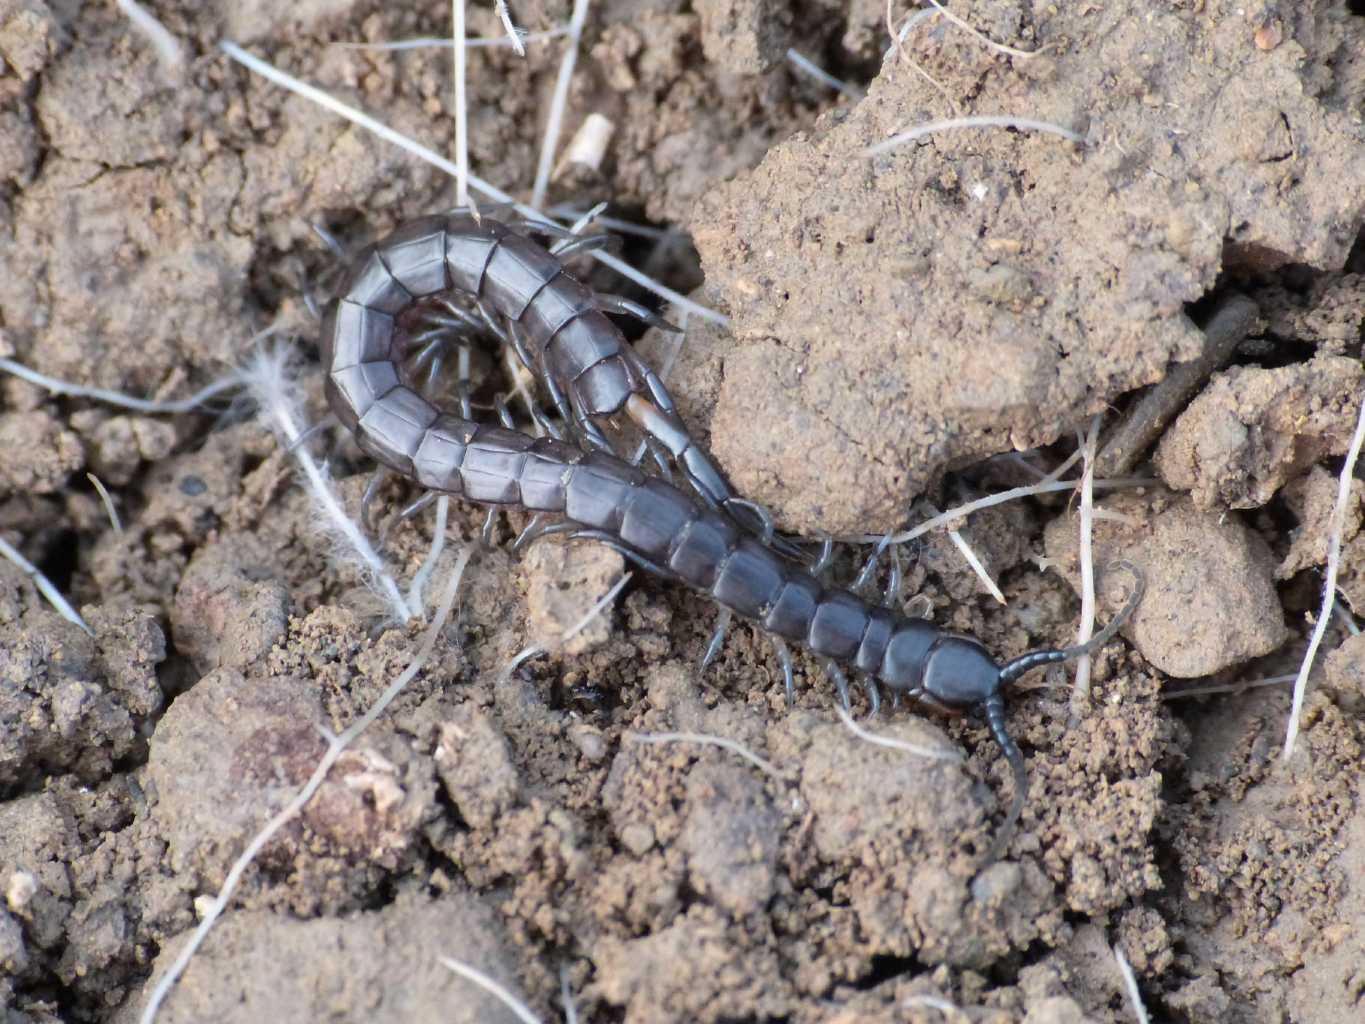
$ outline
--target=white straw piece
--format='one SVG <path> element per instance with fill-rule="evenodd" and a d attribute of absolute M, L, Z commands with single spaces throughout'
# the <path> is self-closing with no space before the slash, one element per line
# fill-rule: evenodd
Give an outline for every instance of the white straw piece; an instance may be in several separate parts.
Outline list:
<path fill-rule="evenodd" d="M 135 0 L 116 0 L 116 4 L 137 30 L 143 34 L 153 46 L 162 65 L 169 71 L 178 72 L 184 67 L 183 47 L 179 41 L 166 27 Z"/>
<path fill-rule="evenodd" d="M 821 68 L 809 58 L 793 48 L 789 48 L 786 52 L 786 58 L 794 67 L 830 88 L 835 90 L 856 100 L 864 99 L 865 94 L 862 90 L 833 76 Z"/>
<path fill-rule="evenodd" d="M 1287 761 L 1292 755 L 1299 729 L 1301 713 L 1309 675 L 1335 603 L 1342 542 L 1355 465 L 1365 440 L 1365 400 L 1362 401 L 1354 433 L 1339 477 L 1337 494 L 1331 521 L 1322 603 L 1309 644 L 1295 681 L 1293 700 L 1282 758 Z"/>
<path fill-rule="evenodd" d="M 365 129 L 445 172 L 455 177 L 456 165 L 434 151 L 390 128 L 369 115 L 344 103 L 322 90 L 290 75 L 255 56 L 230 40 L 222 40 L 218 46 L 224 53 L 254 72 Z M 592 250 L 591 257 L 654 294 L 711 322 L 728 326 L 729 318 L 696 302 L 641 273 L 624 261 L 603 250 Z M 562 226 L 538 209 L 514 201 L 511 196 L 470 173 L 469 187 L 495 203 L 507 205 L 531 220 Z"/>
<path fill-rule="evenodd" d="M 1092 421 L 1089 431 L 1078 446 L 1083 454 L 1084 465 L 1081 484 L 1078 557 L 1081 580 L 1081 613 L 1076 645 L 1084 646 L 1093 634 L 1096 608 L 1093 551 L 1094 468 L 1101 417 L 1096 415 Z M 1071 699 L 1071 710 L 1074 715 L 1081 716 L 1089 704 L 1092 657 L 1087 653 L 1076 659 L 1075 676 Z"/>
<path fill-rule="evenodd" d="M 452 0 L 452 43 L 454 70 L 454 98 L 456 165 L 456 205 L 463 208 L 469 207 L 468 181 L 469 176 L 466 83 L 466 52 L 465 0 Z"/>
<path fill-rule="evenodd" d="M 1125 955 L 1117 944 L 1112 949 L 1121 974 L 1129 1001 L 1132 1007 L 1137 1024 L 1149 1024 L 1149 1018 L 1139 990 L 1134 972 Z"/>
<path fill-rule="evenodd" d="M 410 39 L 378 42 L 338 42 L 330 44 L 338 48 L 362 51 L 404 51 L 431 48 L 451 48 L 455 44 L 451 38 L 435 37 L 415 37 Z M 538 43 L 555 39 L 568 34 L 567 25 L 541 32 L 529 33 L 518 32 L 515 38 L 505 37 L 466 37 L 465 44 L 466 49 L 491 48 L 516 48 L 518 39 L 523 43 Z"/>
<path fill-rule="evenodd" d="M 581 34 L 586 20 L 590 0 L 575 0 L 569 26 L 568 41 L 563 55 L 550 105 L 531 196 L 531 206 L 537 209 L 543 207 L 556 152 L 574 69 L 576 65 Z"/>
<path fill-rule="evenodd" d="M 505 1005 L 525 1024 L 543 1024 L 525 1003 L 504 986 L 484 972 L 465 962 L 441 955 L 439 962 L 457 975 L 478 985 Z"/>
<path fill-rule="evenodd" d="M 86 476 L 99 495 L 103 504 L 112 527 L 116 533 L 123 533 L 123 527 L 111 495 L 101 480 L 93 473 L 87 473 Z"/>

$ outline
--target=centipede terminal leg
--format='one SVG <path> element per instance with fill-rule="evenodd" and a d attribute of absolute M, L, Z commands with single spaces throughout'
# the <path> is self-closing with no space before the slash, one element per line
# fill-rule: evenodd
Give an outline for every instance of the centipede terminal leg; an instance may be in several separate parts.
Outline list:
<path fill-rule="evenodd" d="M 723 605 L 718 607 L 716 626 L 712 634 L 698 666 L 699 673 L 704 673 L 719 654 L 724 642 L 726 634 L 733 618 L 733 612 Z"/>
<path fill-rule="evenodd" d="M 833 682 L 843 708 L 851 714 L 851 697 L 847 677 L 838 664 L 832 660 L 826 659 L 823 663 L 824 669 Z"/>
<path fill-rule="evenodd" d="M 793 666 L 789 647 L 783 639 L 775 634 L 769 634 L 769 638 L 778 659 L 781 670 L 783 674 L 785 699 L 789 709 L 795 705 L 795 692 Z"/>
<path fill-rule="evenodd" d="M 360 502 L 360 514 L 361 522 L 368 533 L 375 536 L 375 528 L 372 516 L 372 512 L 378 493 L 390 475 L 390 470 L 381 463 L 370 476 Z"/>

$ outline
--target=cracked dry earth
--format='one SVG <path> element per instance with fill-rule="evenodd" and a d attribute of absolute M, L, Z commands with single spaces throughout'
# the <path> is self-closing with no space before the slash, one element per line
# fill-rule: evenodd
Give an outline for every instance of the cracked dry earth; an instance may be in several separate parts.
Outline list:
<path fill-rule="evenodd" d="M 552 202 L 612 200 L 617 216 L 673 229 L 660 243 L 627 241 L 629 260 L 731 318 L 728 329 L 693 316 L 682 349 L 651 331 L 639 341 L 739 489 L 802 535 L 860 536 L 1034 480 L 1066 459 L 1096 413 L 1107 437 L 1172 366 L 1200 353 L 1205 322 L 1235 292 L 1256 303 L 1248 335 L 1097 504 L 1093 557 L 1139 562 L 1150 586 L 1136 618 L 1094 662 L 1091 701 L 1073 714 L 1067 667 L 1034 673 L 1011 699 L 1008 726 L 1027 756 L 1032 793 L 1001 859 L 982 867 L 1013 789 L 981 722 L 884 710 L 874 729 L 964 756 L 937 762 L 861 742 L 838 722 L 820 666 L 799 655 L 794 708 L 767 640 L 737 626 L 709 672 L 696 671 L 716 614 L 702 598 L 640 574 L 572 646 L 502 671 L 526 643 L 548 646 L 624 573 L 614 552 L 547 543 L 516 559 L 507 545 L 524 520 L 508 514 L 466 573 L 457 612 L 409 688 L 337 763 L 305 810 L 268 843 L 157 1019 L 164 1021 L 515 1019 L 438 959 L 468 961 L 521 995 L 543 1020 L 561 1018 L 561 979 L 584 1021 L 1078 1022 L 1134 1020 L 1113 950 L 1123 951 L 1154 1021 L 1347 1022 L 1365 1015 L 1365 814 L 1359 803 L 1365 716 L 1365 548 L 1358 482 L 1347 492 L 1337 614 L 1310 680 L 1295 756 L 1281 761 L 1289 694 L 1261 681 L 1296 671 L 1316 616 L 1338 483 L 1360 400 L 1365 291 L 1365 18 L 1357 2 L 1101 4 L 952 3 L 1005 53 L 928 12 L 889 56 L 883 5 L 865 0 L 605 0 L 590 7 L 566 111 L 566 139 L 593 112 L 616 125 L 601 165 L 565 164 L 552 182 Z M 326 740 L 362 713 L 414 657 L 421 627 L 397 627 L 318 525 L 286 450 L 249 413 L 146 416 L 5 379 L 0 384 L 0 530 L 78 606 L 94 636 L 55 615 L 15 567 L 0 567 L 0 997 L 6 1023 L 134 1021 L 246 843 L 312 773 Z M 309 420 L 325 415 L 305 290 L 324 290 L 337 269 L 308 224 L 322 220 L 350 244 L 451 203 L 452 185 L 434 169 L 229 62 L 216 47 L 226 37 L 444 153 L 452 151 L 450 52 L 337 47 L 447 33 L 449 5 L 351 0 L 146 5 L 186 47 L 184 67 L 168 70 L 111 3 L 0 0 L 0 347 L 5 355 L 67 381 L 180 398 L 242 362 L 267 323 L 293 333 Z M 996 603 L 942 531 L 905 546 L 901 608 L 981 639 L 1002 657 L 1071 640 L 1079 618 L 1077 505 L 1067 491 L 992 507 L 955 523 L 1003 592 Z M 530 185 L 563 40 L 470 52 L 471 161 L 480 176 L 522 196 Z M 909 125 L 983 114 L 1053 121 L 1084 141 L 1024 130 L 945 129 L 871 159 L 864 150 Z M 315 439 L 354 512 L 372 466 L 335 428 Z M 431 515 L 391 526 L 384 556 L 405 583 L 427 556 Z M 480 534 L 482 511 L 455 502 L 432 592 Z M 702 732 L 743 743 L 770 771 L 716 748 L 635 739 L 647 732 Z M 568 22 L 568 0 L 537 0 L 512 11 L 533 32 Z M 791 47 L 849 85 L 841 94 L 792 68 Z M 1123 582 L 1100 574 L 1100 620 L 1123 602 Z M 866 552 L 840 544 L 834 574 L 851 580 Z M 471 34 L 502 33 L 491 9 L 470 8 Z M 123 521 L 115 530 L 87 473 L 104 483 Z M 394 480 L 381 493 L 387 511 L 417 496 Z M 506 389 L 496 352 L 477 369 Z"/>

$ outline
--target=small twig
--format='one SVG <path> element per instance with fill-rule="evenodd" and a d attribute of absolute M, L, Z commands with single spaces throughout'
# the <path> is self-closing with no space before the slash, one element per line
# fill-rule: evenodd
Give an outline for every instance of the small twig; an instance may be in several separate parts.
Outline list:
<path fill-rule="evenodd" d="M 231 868 L 217 896 L 187 943 L 153 989 L 140 1017 L 140 1024 L 152 1024 L 163 1002 L 227 906 L 248 867 L 273 836 L 300 812 L 314 795 L 341 754 L 369 725 L 373 723 L 421 670 L 429 659 L 454 603 L 470 553 L 466 548 L 460 553 L 431 624 L 424 633 L 417 653 L 409 665 L 378 698 L 369 710 L 338 736 L 328 738 L 328 747 L 310 778 L 294 797 L 250 842 Z"/>
<path fill-rule="evenodd" d="M 834 708 L 844 725 L 859 739 L 872 744 L 909 753 L 913 755 L 936 760 L 960 762 L 962 758 L 960 753 L 950 750 L 925 747 L 895 738 L 871 732 L 858 725 L 842 705 L 836 702 Z"/>
<path fill-rule="evenodd" d="M 794 67 L 827 86 L 856 100 L 862 100 L 865 96 L 864 91 L 833 76 L 815 64 L 812 60 L 793 48 L 789 48 L 786 52 L 786 58 Z"/>
<path fill-rule="evenodd" d="M 633 574 L 627 571 L 592 607 L 581 619 L 549 646 L 533 645 L 527 647 L 514 656 L 502 670 L 500 674 L 503 678 L 510 676 L 519 666 L 532 658 L 562 646 L 588 626 L 622 590 Z"/>
<path fill-rule="evenodd" d="M 453 176 L 457 170 L 451 161 L 318 88 L 284 72 L 250 53 L 229 39 L 218 43 L 223 52 L 252 71 L 369 131 Z M 594 250 L 589 254 L 594 259 L 656 295 L 711 322 L 728 325 L 729 317 L 699 304 L 636 270 L 629 263 L 603 250 Z M 508 205 L 529 219 L 555 223 L 540 210 L 514 201 L 509 194 L 470 173 L 468 186 L 493 202 Z"/>
<path fill-rule="evenodd" d="M 120 518 L 113 502 L 112 497 L 100 479 L 93 473 L 86 473 L 87 478 L 100 496 L 113 529 L 118 533 L 123 533 L 123 528 Z"/>
<path fill-rule="evenodd" d="M 525 1003 L 504 986 L 482 971 L 465 962 L 444 956 L 437 958 L 441 964 L 458 975 L 474 983 L 499 1000 L 525 1024 L 543 1024 Z"/>
<path fill-rule="evenodd" d="M 1112 949 L 1124 982 L 1125 989 L 1136 1020 L 1140 1024 L 1149 1024 L 1149 1018 L 1141 997 L 1134 972 L 1126 957 L 1117 943 Z"/>
<path fill-rule="evenodd" d="M 1300 719 L 1309 674 L 1335 604 L 1341 548 L 1355 465 L 1365 440 L 1365 400 L 1362 400 L 1356 426 L 1338 482 L 1338 490 L 1330 527 L 1326 570 L 1322 603 L 1309 644 L 1295 681 L 1293 701 L 1282 758 L 1288 760 L 1292 755 L 1299 728 Z"/>
<path fill-rule="evenodd" d="M 1110 434 L 1096 462 L 1096 473 L 1105 476 L 1127 472 L 1159 436 L 1173 417 L 1186 405 L 1193 394 L 1212 373 L 1230 359 L 1255 322 L 1259 312 L 1256 304 L 1244 296 L 1233 294 L 1223 302 L 1204 327 L 1204 344 L 1200 355 L 1193 360 L 1172 366 L 1162 380 L 1150 388 L 1128 411 L 1121 422 Z"/>
<path fill-rule="evenodd" d="M 930 122 L 912 127 L 864 150 L 863 155 L 871 159 L 920 138 L 940 132 L 955 129 L 992 127 L 1032 131 L 1056 135 L 1076 144 L 1084 144 L 1084 137 L 1069 129 L 1049 122 L 1005 115 L 973 115 Z"/>
<path fill-rule="evenodd" d="M 160 61 L 167 70 L 178 72 L 184 67 L 183 49 L 179 41 L 166 27 L 135 0 L 116 0 L 116 4 L 129 19 L 135 28 L 146 36 L 156 51 Z"/>
<path fill-rule="evenodd" d="M 663 744 L 676 742 L 715 746 L 728 750 L 747 760 L 761 770 L 783 780 L 787 775 L 775 765 L 734 740 L 714 735 L 690 732 L 644 732 L 626 731 L 622 737 L 628 741 L 649 744 Z"/>
<path fill-rule="evenodd" d="M 1076 646 L 1082 646 L 1088 642 L 1093 634 L 1095 618 L 1095 589 L 1093 551 L 1093 504 L 1095 457 L 1101 417 L 1095 416 L 1087 434 L 1080 442 L 1079 449 L 1083 452 L 1084 468 L 1082 476 L 1079 520 L 1080 532 L 1078 554 L 1081 582 L 1081 611 Z M 1091 655 L 1087 653 L 1076 659 L 1076 669 L 1071 701 L 1071 710 L 1074 716 L 1082 716 L 1088 707 L 1090 691 Z"/>
<path fill-rule="evenodd" d="M 563 117 L 578 53 L 581 35 L 586 20 L 590 0 L 575 0 L 569 26 L 569 38 L 563 55 L 550 105 L 531 196 L 530 206 L 538 209 L 543 206 L 561 130 Z"/>
<path fill-rule="evenodd" d="M 68 621 L 76 625 L 91 636 L 95 635 L 94 631 L 45 575 L 0 535 L 0 557 L 4 557 L 18 568 L 29 578 L 58 614 Z"/>

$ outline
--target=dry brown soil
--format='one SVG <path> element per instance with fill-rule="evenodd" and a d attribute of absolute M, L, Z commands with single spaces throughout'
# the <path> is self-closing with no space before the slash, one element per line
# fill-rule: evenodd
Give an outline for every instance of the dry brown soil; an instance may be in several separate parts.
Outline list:
<path fill-rule="evenodd" d="M 1054 4 L 977 0 L 950 5 L 992 38 L 1037 56 L 1005 54 L 930 16 L 888 60 L 883 5 L 869 0 L 603 0 L 591 8 L 569 102 L 568 133 L 593 111 L 617 125 L 605 162 L 556 177 L 554 201 L 611 199 L 616 214 L 687 233 L 627 246 L 628 258 L 732 317 L 729 330 L 693 318 L 670 380 L 681 410 L 743 491 L 803 535 L 882 531 L 1036 477 L 1065 458 L 1095 413 L 1122 418 L 1138 390 L 1200 350 L 1202 322 L 1235 289 L 1259 304 L 1252 334 L 1134 468 L 1145 484 L 1099 495 L 1095 559 L 1138 562 L 1151 584 L 1138 616 L 1095 662 L 1090 705 L 1073 715 L 1064 667 L 1033 674 L 1011 699 L 1009 726 L 1026 753 L 1033 792 L 1002 860 L 982 864 L 1012 791 L 1008 770 L 979 721 L 883 711 L 878 730 L 964 755 L 933 762 L 861 742 L 839 724 L 819 665 L 800 655 L 794 709 L 763 635 L 738 626 L 708 673 L 695 668 L 716 614 L 707 600 L 641 574 L 574 648 L 501 672 L 515 652 L 572 624 L 624 569 L 614 553 L 548 544 L 521 560 L 506 550 L 522 519 L 503 515 L 424 671 L 340 761 L 304 812 L 269 843 L 163 1011 L 161 1021 L 512 1020 L 437 958 L 468 960 L 558 1020 L 562 979 L 583 1021 L 1075 1022 L 1132 1020 L 1113 950 L 1124 951 L 1155 1021 L 1348 1022 L 1365 1016 L 1365 643 L 1334 619 L 1307 697 L 1297 753 L 1282 762 L 1287 690 L 1238 684 L 1295 670 L 1316 614 L 1336 484 L 1360 399 L 1365 292 L 1365 9 L 1356 1 Z M 95 636 L 57 618 L 16 568 L 0 567 L 0 1014 L 4 1022 L 132 1021 L 247 841 L 312 772 L 326 740 L 366 709 L 415 654 L 421 626 L 396 626 L 318 526 L 285 450 L 250 414 L 137 415 L 0 380 L 0 529 L 78 605 Z M 450 51 L 375 52 L 332 45 L 447 33 L 449 4 L 345 1 L 149 4 L 187 49 L 184 68 L 167 70 L 112 3 L 0 0 L 0 349 L 36 369 L 81 383 L 178 398 L 242 362 L 267 323 L 293 331 L 311 419 L 325 415 L 304 288 L 323 290 L 336 267 L 308 225 L 321 219 L 352 243 L 454 200 L 441 173 L 225 60 L 215 46 L 227 37 L 445 153 L 452 145 Z M 1073 637 L 1078 615 L 1076 501 L 1066 493 L 997 507 L 959 524 L 1008 599 L 996 604 L 943 533 L 908 548 L 902 602 L 1008 656 Z M 563 43 L 471 53 L 471 160 L 479 175 L 525 195 Z M 977 114 L 1057 122 L 1084 141 L 1031 131 L 950 128 L 873 159 L 864 149 L 911 124 Z M 1348 509 L 1340 588 L 1349 611 L 1365 615 L 1365 544 L 1357 486 Z M 354 511 L 372 466 L 335 428 L 316 438 Z M 434 524 L 429 513 L 393 528 L 384 554 L 405 582 L 423 561 Z M 704 732 L 741 742 L 776 768 L 770 773 L 717 748 L 633 741 L 645 731 Z M 456 502 L 436 585 L 479 533 L 483 512 Z M 512 11 L 532 31 L 568 21 L 568 0 L 531 0 Z M 866 94 L 844 96 L 792 70 L 792 46 Z M 1101 618 L 1122 603 L 1122 578 L 1100 574 Z M 87 473 L 104 481 L 123 519 L 114 530 Z M 492 11 L 478 4 L 470 30 L 499 35 Z M 848 579 L 862 555 L 843 546 L 835 570 Z M 417 496 L 391 480 L 385 510 Z"/>

